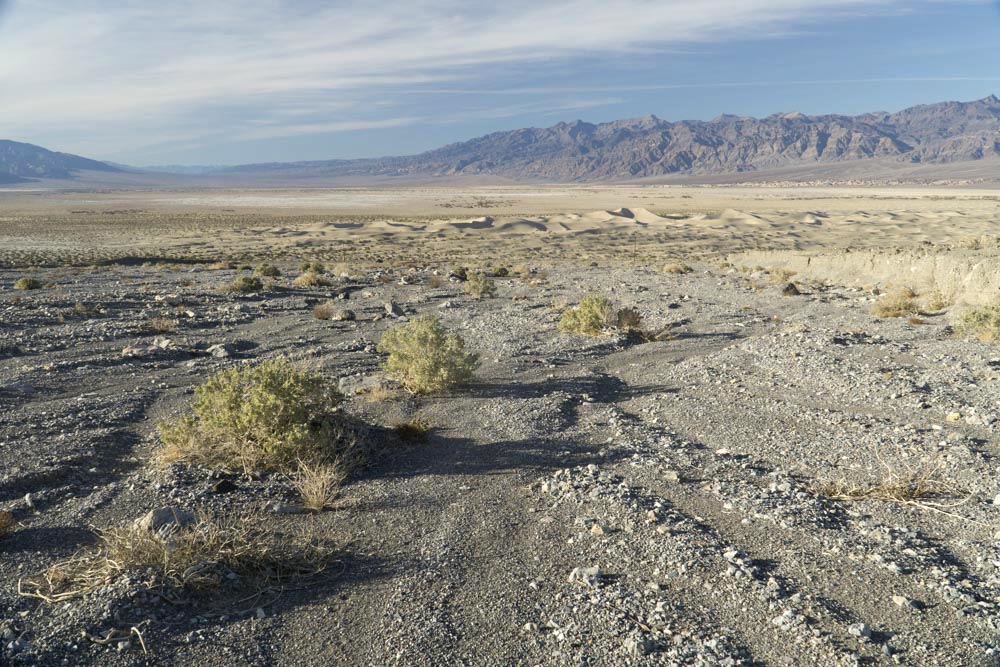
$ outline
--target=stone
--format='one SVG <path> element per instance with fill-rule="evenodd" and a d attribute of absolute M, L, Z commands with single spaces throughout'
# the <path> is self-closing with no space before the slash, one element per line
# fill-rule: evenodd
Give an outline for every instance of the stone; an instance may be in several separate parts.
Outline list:
<path fill-rule="evenodd" d="M 871 639 L 872 635 L 871 629 L 864 623 L 856 623 L 848 626 L 848 633 L 853 636 L 867 640 Z"/>
<path fill-rule="evenodd" d="M 601 570 L 596 566 L 583 568 L 577 567 L 572 570 L 568 578 L 569 583 L 579 583 L 588 586 L 595 586 L 601 577 Z"/>
<path fill-rule="evenodd" d="M 590 534 L 597 536 L 603 536 L 605 533 L 605 531 L 600 524 L 595 522 L 590 529 Z"/>
<path fill-rule="evenodd" d="M 233 355 L 233 347 L 226 343 L 212 345 L 205 351 L 214 358 L 227 358 Z"/>
<path fill-rule="evenodd" d="M 354 311 L 348 309 L 344 309 L 336 312 L 332 318 L 335 321 L 352 321 L 356 320 L 356 315 Z"/>
<path fill-rule="evenodd" d="M 294 504 L 277 501 L 268 502 L 265 508 L 266 510 L 276 514 L 302 514 L 306 511 L 302 506 Z"/>
<path fill-rule="evenodd" d="M 385 303 L 384 306 L 386 314 L 393 317 L 399 318 L 404 316 L 404 313 L 401 307 L 394 302 L 390 301 Z"/>
<path fill-rule="evenodd" d="M 172 506 L 166 506 L 149 512 L 135 522 L 136 527 L 151 532 L 162 534 L 193 526 L 197 521 L 196 515 L 192 512 Z"/>
<path fill-rule="evenodd" d="M 946 422 L 958 422 L 961 418 L 961 414 L 958 412 L 949 412 L 945 417 Z"/>
<path fill-rule="evenodd" d="M 237 484 L 231 480 L 227 479 L 222 479 L 215 483 L 212 488 L 213 493 L 222 494 L 230 493 L 237 490 L 239 488 Z"/>
<path fill-rule="evenodd" d="M 782 294 L 786 296 L 794 296 L 802 294 L 794 283 L 789 282 L 784 285 L 782 289 Z"/>
<path fill-rule="evenodd" d="M 670 482 L 677 482 L 680 480 L 680 476 L 678 472 L 674 470 L 668 470 L 663 472 L 663 480 Z"/>

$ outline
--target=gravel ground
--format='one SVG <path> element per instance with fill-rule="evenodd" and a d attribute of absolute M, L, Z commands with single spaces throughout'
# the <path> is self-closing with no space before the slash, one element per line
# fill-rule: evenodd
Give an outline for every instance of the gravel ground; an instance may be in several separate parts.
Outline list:
<path fill-rule="evenodd" d="M 922 323 L 872 318 L 870 293 L 805 282 L 800 295 L 784 296 L 777 285 L 754 289 L 743 274 L 704 267 L 682 276 L 635 268 L 549 268 L 541 284 L 499 278 L 497 298 L 472 300 L 453 282 L 432 289 L 423 270 L 336 279 L 332 288 L 295 289 L 285 277 L 259 294 L 241 296 L 219 292 L 236 273 L 193 268 L 121 266 L 53 272 L 51 287 L 27 292 L 10 289 L 18 274 L 0 271 L 0 506 L 20 521 L 13 535 L 0 539 L 0 665 L 828 665 L 1000 665 L 1000 349 L 953 337 L 946 316 L 926 316 Z M 303 360 L 349 392 L 379 380 L 378 338 L 397 318 L 386 314 L 385 302 L 397 303 L 404 316 L 435 312 L 483 356 L 476 382 L 449 395 L 372 401 L 353 394 L 345 405 L 381 453 L 346 486 L 341 509 L 315 514 L 279 514 L 262 507 L 297 501 L 289 480 L 279 475 L 243 476 L 226 470 L 151 466 L 157 420 L 186 409 L 193 388 L 215 370 L 280 354 Z M 321 573 L 260 590 L 229 581 L 222 590 L 165 600 L 140 575 L 118 579 L 80 599 L 52 604 L 18 594 L 18 582 L 97 542 L 92 528 L 121 525 L 163 505 L 217 512 L 259 510 L 277 532 L 307 528 L 336 544 L 337 558 Z M 672 326 L 672 339 L 645 343 L 620 335 L 590 338 L 559 334 L 557 307 L 591 292 L 640 309 L 650 330 Z M 929 470 L 939 479 L 941 494 L 916 503 L 837 499 L 821 491 L 836 482 L 868 487 Z M 403 444 L 388 427 L 420 413 L 435 427 L 426 443 Z M 328 300 L 357 314 L 354 321 L 314 320 L 311 307 Z M 149 325 L 157 317 L 176 321 L 176 330 L 157 333 Z"/>

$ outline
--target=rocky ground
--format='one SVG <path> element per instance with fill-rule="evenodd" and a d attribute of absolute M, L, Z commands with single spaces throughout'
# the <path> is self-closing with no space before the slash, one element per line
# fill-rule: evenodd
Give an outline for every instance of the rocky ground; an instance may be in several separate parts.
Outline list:
<path fill-rule="evenodd" d="M 856 289 L 800 283 L 800 295 L 784 296 L 778 286 L 705 265 L 686 276 L 615 267 L 545 268 L 533 280 L 499 279 L 497 298 L 471 300 L 455 281 L 431 288 L 425 269 L 337 278 L 331 288 L 293 289 L 288 277 L 251 296 L 219 292 L 236 272 L 190 267 L 115 266 L 50 272 L 51 287 L 25 292 L 10 289 L 20 273 L 0 270 L 0 510 L 12 510 L 19 524 L 0 544 L 0 663 L 15 665 L 670 665 L 1000 665 L 1000 348 L 954 337 L 945 315 L 879 321 L 868 313 L 874 296 Z M 366 423 L 381 453 L 346 486 L 340 510 L 287 515 L 263 508 L 297 500 L 287 478 L 151 464 L 157 420 L 186 409 L 194 387 L 219 368 L 280 355 L 303 360 L 351 395 L 344 409 Z M 257 510 L 277 531 L 308 529 L 337 545 L 337 558 L 318 574 L 250 590 L 228 581 L 222 591 L 165 598 L 152 594 L 141 577 L 117 579 L 80 599 L 51 603 L 17 594 L 19 582 L 97 542 L 92 528 L 121 525 L 164 505 L 213 512 Z M 451 394 L 419 399 L 399 395 L 376 402 L 353 392 L 378 380 L 381 361 L 374 344 L 400 314 L 435 313 L 483 356 L 476 382 Z M 648 343 L 619 335 L 589 338 L 558 333 L 559 307 L 590 292 L 639 308 L 652 331 L 671 326 L 672 339 Z M 873 488 L 923 472 L 935 478 L 934 495 L 911 503 L 831 498 L 836 483 Z M 434 425 L 427 443 L 402 443 L 388 427 L 420 413 Z M 328 301 L 357 315 L 355 320 L 316 320 L 312 306 Z"/>

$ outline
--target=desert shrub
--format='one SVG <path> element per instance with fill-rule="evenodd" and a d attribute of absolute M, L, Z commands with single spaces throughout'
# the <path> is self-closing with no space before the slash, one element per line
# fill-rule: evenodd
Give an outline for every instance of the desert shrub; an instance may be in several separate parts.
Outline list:
<path fill-rule="evenodd" d="M 943 310 L 953 304 L 953 300 L 947 296 L 940 290 L 935 290 L 927 296 L 924 305 L 925 309 L 929 312 L 935 312 Z"/>
<path fill-rule="evenodd" d="M 511 274 L 508 268 L 504 266 L 499 266 L 494 269 L 494 277 L 507 277 Z"/>
<path fill-rule="evenodd" d="M 915 299 L 915 293 L 907 288 L 899 288 L 886 293 L 879 298 L 872 307 L 872 314 L 881 318 L 899 318 L 917 314 L 919 309 Z"/>
<path fill-rule="evenodd" d="M 112 527 L 98 533 L 100 540 L 97 546 L 53 565 L 41 575 L 23 580 L 21 590 L 23 595 L 56 603 L 84 596 L 125 575 L 142 572 L 153 591 L 202 590 L 214 588 L 226 581 L 230 572 L 266 587 L 269 581 L 282 581 L 298 575 L 313 574 L 323 568 L 333 554 L 333 549 L 305 530 L 281 534 L 269 529 L 270 521 L 252 515 L 215 518 L 204 516 L 192 526 L 156 533 L 135 524 Z"/>
<path fill-rule="evenodd" d="M 565 333 L 593 336 L 598 336 L 609 326 L 613 325 L 616 312 L 614 306 L 610 300 L 601 296 L 585 296 L 578 305 L 565 310 L 559 323 L 559 330 Z"/>
<path fill-rule="evenodd" d="M 209 264 L 207 268 L 210 270 L 231 270 L 236 268 L 236 264 L 234 262 L 226 260 L 222 260 Z"/>
<path fill-rule="evenodd" d="M 796 273 L 795 271 L 781 267 L 773 267 L 768 269 L 768 274 L 770 279 L 773 284 L 786 284 Z"/>
<path fill-rule="evenodd" d="M 400 439 L 404 441 L 422 442 L 426 441 L 432 427 L 430 421 L 422 415 L 418 415 L 407 421 L 398 423 L 394 426 L 394 430 Z"/>
<path fill-rule="evenodd" d="M 321 275 L 326 273 L 326 267 L 322 262 L 316 261 L 307 262 L 301 262 L 298 268 L 301 273 L 313 273 Z"/>
<path fill-rule="evenodd" d="M 33 277 L 23 277 L 14 282 L 14 289 L 21 290 L 35 290 L 43 287 L 43 282 Z"/>
<path fill-rule="evenodd" d="M 291 469 L 299 461 L 346 460 L 357 455 L 354 449 L 355 443 L 333 411 L 342 398 L 321 376 L 299 369 L 284 358 L 222 370 L 195 389 L 193 415 L 163 422 L 158 426 L 161 443 L 160 457 L 164 462 L 185 461 L 206 466 L 230 468 L 238 466 L 246 472 L 270 469 Z"/>
<path fill-rule="evenodd" d="M 441 276 L 437 275 L 431 275 L 428 280 L 428 286 L 432 288 L 437 289 L 443 287 L 447 284 L 447 280 Z"/>
<path fill-rule="evenodd" d="M 318 512 L 332 506 L 337 498 L 346 476 L 346 469 L 341 465 L 321 462 L 311 463 L 300 461 L 296 472 L 293 478 L 294 487 L 302 499 L 305 508 Z"/>
<path fill-rule="evenodd" d="M 147 324 L 146 329 L 151 333 L 161 334 L 170 333 L 176 331 L 179 323 L 178 320 L 161 316 L 151 318 Z"/>
<path fill-rule="evenodd" d="M 468 279 L 468 271 L 466 267 L 461 266 L 456 268 L 451 271 L 450 275 L 461 281 L 464 281 Z"/>
<path fill-rule="evenodd" d="M 615 325 L 617 329 L 626 332 L 639 332 L 641 329 L 643 318 L 640 312 L 633 308 L 623 308 L 618 310 L 615 316 Z"/>
<path fill-rule="evenodd" d="M 425 393 L 445 390 L 469 380 L 478 366 L 478 355 L 466 352 L 463 337 L 449 333 L 435 316 L 422 315 L 407 323 L 390 329 L 383 336 L 378 345 L 379 352 L 389 355 L 384 364 L 388 374 L 397 380 L 408 390 L 414 393 Z"/>
<path fill-rule="evenodd" d="M 280 270 L 272 264 L 262 263 L 257 266 L 254 271 L 254 274 L 259 277 L 275 278 L 280 276 L 281 274 Z"/>
<path fill-rule="evenodd" d="M 976 338 L 982 342 L 1000 342 L 1000 303 L 966 311 L 961 316 L 956 328 L 959 333 L 965 336 Z"/>
<path fill-rule="evenodd" d="M 496 292 L 494 280 L 483 273 L 470 273 L 464 286 L 464 290 L 473 297 L 481 299 L 494 296 Z"/>
<path fill-rule="evenodd" d="M 664 266 L 662 270 L 663 273 L 674 274 L 685 274 L 693 271 L 692 267 L 686 264 L 677 262 L 679 263 L 669 263 Z"/>
<path fill-rule="evenodd" d="M 240 293 L 247 293 L 259 291 L 263 289 L 263 284 L 260 278 L 255 276 L 241 275 L 234 280 L 226 289 L 231 292 Z"/>
<path fill-rule="evenodd" d="M 293 285 L 297 287 L 323 287 L 330 286 L 332 283 L 319 272 L 309 270 L 300 275 L 293 281 Z"/>
<path fill-rule="evenodd" d="M 329 320 L 333 318 L 338 309 L 334 304 L 328 302 L 324 303 L 318 304 L 313 308 L 313 315 L 316 320 Z"/>
<path fill-rule="evenodd" d="M 12 512 L 4 510 L 0 510 L 0 538 L 2 538 L 12 534 L 16 525 L 16 521 Z"/>

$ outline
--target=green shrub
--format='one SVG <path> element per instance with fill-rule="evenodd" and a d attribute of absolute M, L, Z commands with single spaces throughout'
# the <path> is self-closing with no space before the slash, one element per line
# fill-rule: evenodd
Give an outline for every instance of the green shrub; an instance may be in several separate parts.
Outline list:
<path fill-rule="evenodd" d="M 614 323 L 615 309 L 611 301 L 603 296 L 585 296 L 577 306 L 566 309 L 563 313 L 559 326 L 560 332 L 592 336 L 598 336 L 609 326 Z"/>
<path fill-rule="evenodd" d="M 388 374 L 403 384 L 405 388 L 414 393 L 425 393 L 444 390 L 470 380 L 478 364 L 478 355 L 465 352 L 465 342 L 458 334 L 449 334 L 437 318 L 430 315 L 422 315 L 407 323 L 390 329 L 384 334 L 378 345 L 379 352 L 389 355 L 384 364 Z"/>
<path fill-rule="evenodd" d="M 487 298 L 495 295 L 496 289 L 494 280 L 483 273 L 474 273 L 469 275 L 464 287 L 464 289 L 467 293 L 476 298 Z"/>
<path fill-rule="evenodd" d="M 327 272 L 324 263 L 317 261 L 313 261 L 311 262 L 301 262 L 298 268 L 301 273 L 312 273 L 321 275 Z"/>
<path fill-rule="evenodd" d="M 294 469 L 299 461 L 341 460 L 354 455 L 354 443 L 333 412 L 342 397 L 321 376 L 298 369 L 284 358 L 222 370 L 196 389 L 192 415 L 160 423 L 159 433 L 162 444 L 160 458 L 165 461 L 183 461 L 214 467 L 240 467 L 245 471 Z"/>
<path fill-rule="evenodd" d="M 21 290 L 35 290 L 43 287 L 43 282 L 33 277 L 23 277 L 14 282 L 14 289 Z"/>
<path fill-rule="evenodd" d="M 995 343 L 1000 341 L 1000 303 L 967 311 L 962 314 L 956 328 L 960 334 L 978 339 L 982 342 Z"/>
<path fill-rule="evenodd" d="M 281 274 L 280 270 L 275 266 L 267 263 L 262 263 L 257 266 L 254 272 L 255 276 L 262 277 L 275 278 L 280 276 Z"/>
<path fill-rule="evenodd" d="M 260 278 L 255 276 L 243 275 L 236 278 L 227 288 L 228 291 L 241 293 L 256 292 L 263 289 L 263 284 Z"/>

